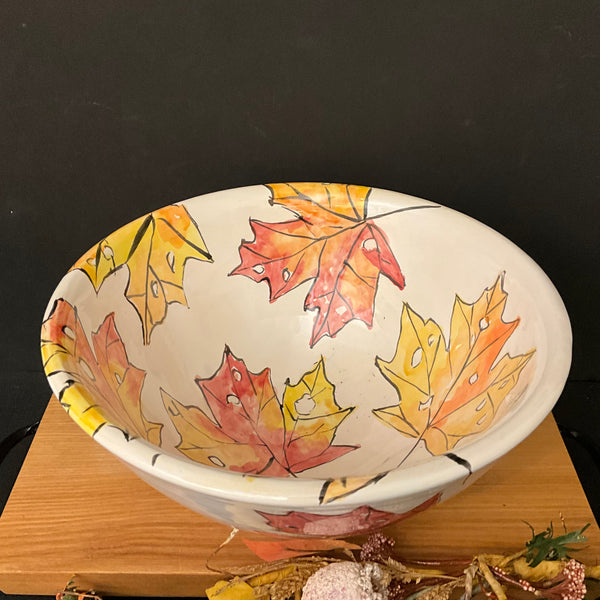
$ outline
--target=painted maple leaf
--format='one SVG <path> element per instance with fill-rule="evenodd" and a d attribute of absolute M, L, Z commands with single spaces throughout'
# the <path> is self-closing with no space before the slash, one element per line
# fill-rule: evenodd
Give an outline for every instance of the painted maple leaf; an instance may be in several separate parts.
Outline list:
<path fill-rule="evenodd" d="M 141 393 L 146 373 L 129 362 L 124 345 L 116 328 L 113 314 L 108 315 L 97 331 L 91 334 L 93 350 L 88 341 L 74 307 L 65 300 L 60 299 L 56 303 L 52 312 L 42 327 L 42 353 L 46 375 L 50 377 L 61 374 L 67 378 L 60 397 L 61 403 L 89 433 L 93 434 L 108 421 L 121 429 L 129 436 L 139 436 L 156 445 L 160 445 L 162 424 L 152 422 L 145 418 L 141 404 Z"/>
<path fill-rule="evenodd" d="M 181 438 L 178 449 L 191 459 L 212 466 L 225 467 L 234 471 L 272 476 L 285 476 L 327 463 L 357 448 L 357 446 L 332 445 L 339 424 L 355 409 L 351 408 L 340 409 L 334 398 L 334 386 L 327 380 L 323 359 L 294 386 L 287 382 L 281 405 L 270 380 L 270 372 L 268 368 L 256 374 L 248 371 L 244 362 L 235 357 L 226 346 L 221 366 L 212 377 L 195 379 L 210 409 L 210 415 L 197 407 L 184 405 L 162 390 L 163 401 L 169 415 Z"/>
<path fill-rule="evenodd" d="M 304 309 L 316 312 L 310 343 L 311 347 L 324 336 L 334 337 L 351 320 L 358 319 L 371 328 L 373 321 L 373 310 L 379 275 L 383 274 L 400 289 L 404 288 L 405 280 L 384 232 L 374 223 L 374 219 L 407 210 L 430 207 L 426 205 L 399 209 L 386 214 L 368 218 L 367 214 L 368 200 L 372 188 L 351 185 L 313 183 L 268 184 L 272 196 L 269 203 L 280 205 L 296 214 L 295 219 L 279 223 L 269 223 L 251 219 L 250 225 L 255 237 L 253 241 L 243 241 L 239 249 L 241 263 L 229 275 L 244 275 L 258 282 L 266 280 L 269 286 L 271 303 L 308 280 L 313 282 L 304 302 Z"/>
<path fill-rule="evenodd" d="M 475 435 L 490 427 L 501 404 L 517 383 L 522 372 L 536 350 L 512 357 L 508 353 L 498 359 L 502 349 L 519 324 L 520 318 L 506 323 L 502 318 L 508 294 L 503 290 L 503 276 L 500 276 L 492 287 L 485 289 L 478 300 L 470 304 L 456 296 L 452 314 L 448 346 L 441 328 L 432 320 L 425 321 L 405 303 L 401 319 L 401 330 L 395 355 L 388 363 L 377 356 L 376 363 L 383 376 L 396 388 L 399 398 L 398 404 L 373 410 L 374 414 L 384 423 L 393 427 L 405 435 L 424 441 L 428 450 L 435 455 L 447 452 L 466 437 Z"/>
<path fill-rule="evenodd" d="M 350 512 L 336 515 L 326 515 L 309 513 L 297 511 L 290 511 L 282 515 L 256 511 L 267 520 L 267 524 L 280 532 L 289 534 L 309 536 L 344 536 L 370 532 L 406 519 L 436 504 L 439 500 L 440 495 L 436 494 L 421 504 L 408 511 L 399 514 L 375 509 L 367 505 L 358 507 Z"/>
<path fill-rule="evenodd" d="M 130 303 L 134 306 L 142 322 L 144 343 L 149 344 L 153 328 L 165 320 L 169 303 L 179 303 L 187 307 L 187 301 L 183 287 L 184 265 L 189 258 L 212 262 L 212 258 L 208 251 L 197 226 L 183 205 L 170 205 L 132 222 L 105 238 L 78 261 L 73 267 L 86 273 L 97 292 L 108 276 L 126 264 L 129 270 L 129 280 L 125 294 Z"/>
<path fill-rule="evenodd" d="M 329 478 L 324 482 L 319 495 L 319 504 L 327 504 L 348 496 L 368 486 L 375 484 L 386 476 L 389 471 L 385 471 L 374 475 L 362 476 L 357 476 L 334 478 Z"/>

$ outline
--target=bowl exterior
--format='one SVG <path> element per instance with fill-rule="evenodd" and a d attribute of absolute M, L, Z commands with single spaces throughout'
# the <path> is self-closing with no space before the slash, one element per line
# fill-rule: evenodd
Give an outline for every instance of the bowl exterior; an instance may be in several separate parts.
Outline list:
<path fill-rule="evenodd" d="M 399 494 L 398 498 L 383 502 L 376 502 L 340 507 L 335 504 L 316 507 L 303 505 L 293 505 L 294 499 L 281 500 L 276 507 L 271 504 L 261 504 L 249 496 L 241 500 L 228 500 L 166 481 L 149 473 L 133 469 L 138 476 L 152 487 L 181 505 L 221 523 L 242 530 L 260 532 L 268 534 L 301 537 L 334 538 L 365 534 L 402 521 L 426 510 L 464 490 L 486 472 L 485 468 L 478 472 L 446 485 L 418 494 Z"/>

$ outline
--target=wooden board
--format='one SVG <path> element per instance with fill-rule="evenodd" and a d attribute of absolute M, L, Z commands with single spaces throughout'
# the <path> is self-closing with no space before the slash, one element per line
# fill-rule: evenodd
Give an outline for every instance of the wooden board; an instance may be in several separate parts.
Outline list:
<path fill-rule="evenodd" d="M 55 594 L 75 574 L 79 585 L 112 595 L 155 596 L 202 596 L 205 588 L 218 578 L 206 566 L 207 558 L 231 530 L 182 507 L 149 487 L 85 434 L 70 419 L 56 401 L 52 399 L 0 520 L 0 590 L 8 594 Z M 561 512 L 572 530 L 590 522 L 589 543 L 577 558 L 595 564 L 600 558 L 600 533 L 552 417 L 548 418 L 526 441 L 502 459 L 466 491 L 436 507 L 388 529 L 403 554 L 410 557 L 469 557 L 478 552 L 509 552 L 520 548 L 530 535 L 524 519 L 541 531 L 552 521 L 560 525 Z M 220 553 L 213 564 L 221 568 L 258 562 L 237 538 Z"/>

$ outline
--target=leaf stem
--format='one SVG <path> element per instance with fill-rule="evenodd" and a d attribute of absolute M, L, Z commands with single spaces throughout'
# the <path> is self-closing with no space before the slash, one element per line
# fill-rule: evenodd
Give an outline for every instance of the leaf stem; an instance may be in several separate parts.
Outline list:
<path fill-rule="evenodd" d="M 428 209 L 441 208 L 441 205 L 432 205 L 426 204 L 428 205 L 423 205 L 411 206 L 398 209 L 389 212 L 376 215 L 367 218 L 362 222 L 371 221 L 377 219 L 383 218 L 395 214 L 415 210 L 424 209 Z"/>
<path fill-rule="evenodd" d="M 419 436 L 416 440 L 413 446 L 405 455 L 395 468 L 398 468 L 403 465 L 410 456 L 416 449 L 421 441 L 422 441 L 424 434 L 426 430 L 424 430 Z"/>

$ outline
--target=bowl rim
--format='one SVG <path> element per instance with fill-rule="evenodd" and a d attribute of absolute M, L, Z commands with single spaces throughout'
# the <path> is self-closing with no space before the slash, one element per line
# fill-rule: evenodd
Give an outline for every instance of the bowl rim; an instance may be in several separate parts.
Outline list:
<path fill-rule="evenodd" d="M 431 456 L 415 464 L 387 471 L 384 477 L 377 479 L 381 474 L 371 475 L 378 485 L 366 485 L 330 504 L 322 504 L 319 497 L 323 487 L 332 478 L 290 477 L 269 477 L 222 470 L 195 462 L 182 455 L 168 454 L 140 437 L 127 438 L 117 426 L 110 423 L 93 433 L 86 429 L 75 414 L 67 409 L 72 419 L 102 446 L 133 469 L 149 476 L 213 498 L 263 506 L 283 506 L 333 510 L 338 513 L 351 507 L 397 501 L 413 496 L 429 497 L 451 484 L 483 470 L 516 446 L 535 430 L 549 414 L 561 394 L 570 369 L 572 349 L 572 333 L 568 315 L 561 296 L 541 267 L 519 247 L 497 231 L 463 213 L 439 204 L 443 208 L 485 229 L 502 240 L 520 256 L 531 273 L 538 277 L 540 306 L 553 315 L 552 342 L 562 352 L 549 352 L 536 388 L 530 395 L 538 400 L 526 402 L 489 429 L 484 435 L 461 448 L 461 456 L 468 464 L 459 464 L 445 455 Z M 92 406 L 86 397 L 77 390 L 77 386 L 61 387 L 44 364 L 44 369 L 52 391 L 61 401 L 66 393 L 82 406 Z M 66 274 L 54 290 L 44 317 L 45 321 L 57 299 L 67 295 L 69 284 Z M 182 204 L 215 195 L 256 189 L 259 184 L 226 189 L 197 196 L 175 203 Z M 372 189 L 424 202 L 430 201 L 398 192 L 372 187 Z"/>

